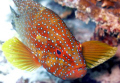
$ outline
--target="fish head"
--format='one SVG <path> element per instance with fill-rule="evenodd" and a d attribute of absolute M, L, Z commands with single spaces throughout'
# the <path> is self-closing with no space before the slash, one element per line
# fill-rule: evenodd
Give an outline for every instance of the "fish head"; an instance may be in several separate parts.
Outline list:
<path fill-rule="evenodd" d="M 71 45 L 71 42 L 67 44 L 65 43 L 60 42 L 62 41 L 57 40 L 54 42 L 51 41 L 53 40 L 49 40 L 48 42 L 47 40 L 47 47 L 46 51 L 45 56 L 41 59 L 43 63 L 42 63 L 44 68 L 46 68 L 48 72 L 51 72 L 52 74 L 65 80 L 67 79 L 67 80 L 79 78 L 83 77 L 86 73 L 87 69 L 86 68 L 86 64 L 84 58 L 82 54 L 82 48 L 80 43 L 76 41 L 72 44 L 74 45 Z"/>

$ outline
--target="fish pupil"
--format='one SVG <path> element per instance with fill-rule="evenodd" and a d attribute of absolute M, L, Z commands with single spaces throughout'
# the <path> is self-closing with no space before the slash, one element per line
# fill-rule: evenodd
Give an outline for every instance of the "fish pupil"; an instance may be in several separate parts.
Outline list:
<path fill-rule="evenodd" d="M 57 54 L 61 55 L 60 54 L 62 53 L 58 50 L 57 49 Z"/>

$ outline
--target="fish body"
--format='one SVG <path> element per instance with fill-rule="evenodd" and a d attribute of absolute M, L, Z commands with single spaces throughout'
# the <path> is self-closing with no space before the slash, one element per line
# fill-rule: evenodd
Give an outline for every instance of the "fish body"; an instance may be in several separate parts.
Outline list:
<path fill-rule="evenodd" d="M 22 8 L 18 8 L 20 12 L 20 13 L 19 17 L 15 17 L 14 19 L 17 32 L 19 33 L 23 43 L 28 47 L 31 49 L 32 53 L 34 53 L 38 59 L 38 60 L 43 67 L 56 76 L 63 78 L 67 78 L 68 77 L 73 78 L 74 75 L 75 77 L 76 71 L 79 75 L 79 77 L 81 77 L 85 75 L 86 71 L 86 64 L 82 54 L 80 51 L 81 51 L 80 44 L 79 42 L 75 40 L 75 39 L 68 29 L 66 25 L 57 14 L 56 14 L 52 11 L 32 1 L 27 2 L 23 2 L 24 1 L 18 3 L 17 0 L 14 1 L 14 2 L 22 5 L 18 6 Z M 23 3 L 25 4 L 23 5 L 22 3 Z"/>
<path fill-rule="evenodd" d="M 90 67 L 93 67 L 99 64 L 100 64 L 112 56 L 112 55 L 107 58 L 103 61 L 99 62 L 92 66 L 91 65 L 91 63 L 97 62 L 98 59 L 95 59 L 97 58 L 102 59 L 98 54 L 92 62 L 93 57 L 91 58 L 88 58 L 90 53 L 88 54 L 84 54 L 89 52 L 97 51 L 94 49 L 98 48 L 98 52 L 103 52 L 103 50 L 100 50 L 102 48 L 104 48 L 104 44 L 100 42 L 93 41 L 93 42 L 83 44 L 83 45 L 78 42 L 70 32 L 66 25 L 59 16 L 49 9 L 31 0 L 13 0 L 16 5 L 18 8 L 19 14 L 14 13 L 14 19 L 16 30 L 18 33 L 22 41 L 18 40 L 17 38 L 13 38 L 9 40 L 4 43 L 2 48 L 8 61 L 15 66 L 21 69 L 31 71 L 42 66 L 49 72 L 56 76 L 61 78 L 65 80 L 66 79 L 74 79 L 83 77 L 86 73 L 87 72 L 87 68 L 86 63 Z M 90 44 L 96 45 L 95 43 L 101 44 L 96 46 L 93 50 L 88 50 L 91 49 L 91 45 L 89 49 Z M 106 50 L 113 49 L 110 51 L 114 51 L 115 54 L 116 48 L 112 49 L 114 48 L 107 46 L 109 48 L 104 50 Z M 88 60 L 86 62 L 82 54 L 87 55 L 88 55 L 86 59 Z M 87 49 L 86 46 L 88 44 L 88 49 L 86 53 L 86 50 L 82 50 L 83 48 Z M 96 55 L 93 52 L 93 56 Z M 101 45 L 100 49 L 99 48 Z"/>

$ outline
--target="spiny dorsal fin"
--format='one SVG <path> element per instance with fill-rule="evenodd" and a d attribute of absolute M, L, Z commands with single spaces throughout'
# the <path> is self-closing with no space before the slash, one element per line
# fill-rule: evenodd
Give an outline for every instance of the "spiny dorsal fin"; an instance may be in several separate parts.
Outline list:
<path fill-rule="evenodd" d="M 20 69 L 24 70 L 31 71 L 35 69 L 40 67 L 41 66 L 37 58 L 33 53 L 32 55 L 32 51 L 20 41 L 15 37 L 13 38 L 12 38 L 5 42 L 2 46 L 3 53 L 4 53 L 7 60 L 14 66 Z"/>
<path fill-rule="evenodd" d="M 85 42 L 82 44 L 83 50 L 83 55 L 86 61 L 87 66 L 90 68 L 92 68 L 104 62 L 114 56 L 116 52 L 117 48 L 116 47 L 112 47 L 106 44 L 99 41 L 87 41 L 89 42 Z"/>
<path fill-rule="evenodd" d="M 16 13 L 14 9 L 10 6 L 10 7 L 11 12 L 16 16 L 14 17 L 19 17 L 19 14 Z"/>

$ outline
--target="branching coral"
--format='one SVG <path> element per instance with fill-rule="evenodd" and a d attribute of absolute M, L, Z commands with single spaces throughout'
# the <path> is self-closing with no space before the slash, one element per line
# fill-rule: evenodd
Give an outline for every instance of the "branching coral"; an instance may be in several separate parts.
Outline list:
<path fill-rule="evenodd" d="M 91 18 L 96 24 L 96 28 L 94 34 L 94 36 L 90 39 L 95 40 L 99 40 L 104 42 L 112 46 L 117 46 L 120 38 L 120 0 L 55 0 L 55 1 L 64 6 L 72 7 L 73 8 L 77 8 L 77 11 L 75 13 L 76 17 L 85 22 L 88 23 Z M 114 39 L 111 39 L 112 38 Z"/>

